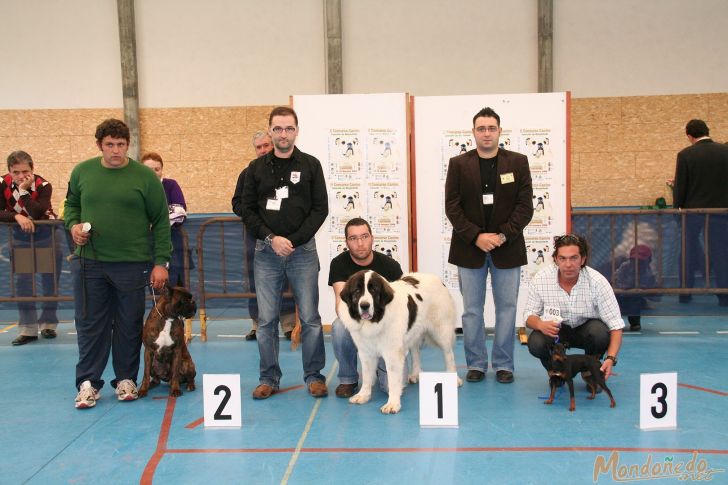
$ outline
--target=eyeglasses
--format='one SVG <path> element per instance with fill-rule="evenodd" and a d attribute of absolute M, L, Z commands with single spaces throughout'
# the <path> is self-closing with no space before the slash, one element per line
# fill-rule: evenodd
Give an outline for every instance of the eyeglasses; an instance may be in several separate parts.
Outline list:
<path fill-rule="evenodd" d="M 351 236 L 347 237 L 347 240 L 352 243 L 359 241 L 365 242 L 368 241 L 371 236 L 371 235 L 367 233 L 359 236 Z"/>
<path fill-rule="evenodd" d="M 495 133 L 499 130 L 499 126 L 480 126 L 476 128 L 475 127 L 475 131 L 482 134 L 486 132 Z"/>
<path fill-rule="evenodd" d="M 296 127 L 292 126 L 284 127 L 276 126 L 271 128 L 271 131 L 276 134 L 280 134 L 284 131 L 288 134 L 292 134 L 296 132 Z"/>

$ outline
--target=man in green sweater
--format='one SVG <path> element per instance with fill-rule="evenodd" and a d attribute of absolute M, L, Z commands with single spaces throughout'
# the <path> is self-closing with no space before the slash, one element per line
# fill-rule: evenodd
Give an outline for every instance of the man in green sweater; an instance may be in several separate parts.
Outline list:
<path fill-rule="evenodd" d="M 167 269 L 171 251 L 170 230 L 166 197 L 161 182 L 150 169 L 127 157 L 130 136 L 128 126 L 120 120 L 109 119 L 97 126 L 95 138 L 102 155 L 80 163 L 71 172 L 64 213 L 65 223 L 77 247 L 70 265 L 74 276 L 75 320 L 80 358 L 76 367 L 76 385 L 79 391 L 74 406 L 80 409 L 93 407 L 100 396 L 99 391 L 105 382 L 101 378 L 111 352 L 115 378 L 111 382 L 119 401 L 131 401 L 137 398 L 136 382 L 139 366 L 145 303 L 145 287 L 150 284 L 156 290 L 162 289 L 168 278 Z M 152 255 L 149 242 L 150 232 L 153 240 Z"/>

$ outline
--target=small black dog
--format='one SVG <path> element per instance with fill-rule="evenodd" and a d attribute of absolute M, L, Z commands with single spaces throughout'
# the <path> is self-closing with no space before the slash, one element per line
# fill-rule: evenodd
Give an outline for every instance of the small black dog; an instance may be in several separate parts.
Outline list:
<path fill-rule="evenodd" d="M 597 392 L 597 385 L 603 389 L 610 398 L 610 407 L 615 407 L 616 403 L 605 381 L 604 376 L 600 369 L 601 365 L 600 361 L 594 356 L 582 354 L 566 355 L 566 346 L 562 343 L 555 343 L 551 349 L 551 358 L 550 363 L 551 367 L 548 371 L 551 392 L 549 398 L 544 404 L 552 404 L 556 390 L 566 382 L 569 388 L 570 396 L 570 402 L 569 411 L 575 411 L 575 404 L 573 378 L 581 371 L 583 375 L 591 394 L 587 399 L 594 399 Z"/>

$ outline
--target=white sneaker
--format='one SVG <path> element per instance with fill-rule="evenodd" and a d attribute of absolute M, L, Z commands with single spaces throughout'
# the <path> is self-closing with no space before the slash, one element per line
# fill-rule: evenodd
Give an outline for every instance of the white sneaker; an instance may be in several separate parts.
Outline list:
<path fill-rule="evenodd" d="M 138 392 L 136 386 L 132 380 L 128 379 L 125 379 L 118 382 L 116 388 L 116 394 L 119 401 L 130 401 L 138 399 Z"/>
<path fill-rule="evenodd" d="M 87 380 L 82 382 L 79 388 L 79 391 L 75 399 L 75 408 L 80 409 L 84 409 L 93 407 L 96 405 L 96 401 L 101 398 L 100 392 L 93 388 L 89 380 Z"/>

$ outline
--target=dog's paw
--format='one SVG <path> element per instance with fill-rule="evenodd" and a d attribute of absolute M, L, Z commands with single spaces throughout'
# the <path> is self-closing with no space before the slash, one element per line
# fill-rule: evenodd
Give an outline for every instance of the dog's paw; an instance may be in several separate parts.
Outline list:
<path fill-rule="evenodd" d="M 141 387 L 138 389 L 138 393 L 137 393 L 139 398 L 143 398 L 143 397 L 147 396 L 148 392 L 148 388 L 146 387 Z"/>
<path fill-rule="evenodd" d="M 369 401 L 371 396 L 369 395 L 371 394 L 364 394 L 360 392 L 352 396 L 349 400 L 349 402 L 355 404 L 363 404 Z"/>
<path fill-rule="evenodd" d="M 170 397 L 178 397 L 182 395 L 183 394 L 182 391 L 178 388 L 176 389 L 171 389 L 169 393 Z"/>
<path fill-rule="evenodd" d="M 463 381 L 459 376 L 457 379 L 457 383 L 458 387 L 462 387 L 463 385 Z"/>
<path fill-rule="evenodd" d="M 380 408 L 380 411 L 384 414 L 395 414 L 399 412 L 401 408 L 401 403 L 397 402 L 398 403 L 393 403 L 387 402 L 385 405 Z"/>
<path fill-rule="evenodd" d="M 408 376 L 408 382 L 412 384 L 416 384 L 418 381 L 418 374 L 413 374 Z"/>
<path fill-rule="evenodd" d="M 186 386 L 186 390 L 189 391 L 193 391 L 197 388 L 196 387 L 194 383 L 195 382 L 188 382 Z"/>

